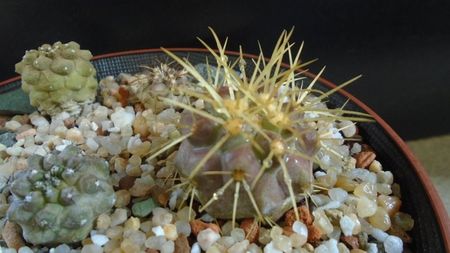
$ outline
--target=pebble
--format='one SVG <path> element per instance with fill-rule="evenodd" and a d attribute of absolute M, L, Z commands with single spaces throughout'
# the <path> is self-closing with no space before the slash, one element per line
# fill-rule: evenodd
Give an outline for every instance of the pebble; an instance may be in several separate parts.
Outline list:
<path fill-rule="evenodd" d="M 115 203 L 115 207 L 120 208 L 126 207 L 130 202 L 131 198 L 131 195 L 128 190 L 126 190 L 122 189 L 124 190 L 119 190 L 115 192 L 116 199 Z"/>
<path fill-rule="evenodd" d="M 17 140 L 24 139 L 28 136 L 35 136 L 37 132 L 36 129 L 32 128 L 27 130 L 26 130 L 16 135 L 16 138 Z"/>
<path fill-rule="evenodd" d="M 402 253 L 403 251 L 403 244 L 402 240 L 398 237 L 390 235 L 389 235 L 384 241 L 383 243 L 385 251 L 388 253 Z"/>
<path fill-rule="evenodd" d="M 125 223 L 124 225 L 124 229 L 125 231 L 130 230 L 135 231 L 139 230 L 140 226 L 140 222 L 139 218 L 134 217 L 130 217 Z"/>
<path fill-rule="evenodd" d="M 106 235 L 111 239 L 121 239 L 123 234 L 123 227 L 119 226 L 115 226 L 110 228 L 106 231 Z"/>
<path fill-rule="evenodd" d="M 49 125 L 49 123 L 45 117 L 37 115 L 30 115 L 30 120 L 33 125 L 39 128 L 40 127 L 48 127 Z"/>
<path fill-rule="evenodd" d="M 189 245 L 189 242 L 186 236 L 180 235 L 175 242 L 175 253 L 187 253 L 191 252 L 191 249 Z"/>
<path fill-rule="evenodd" d="M 292 233 L 289 238 L 290 238 L 292 245 L 292 247 L 297 248 L 298 248 L 304 245 L 307 241 L 307 236 L 305 236 L 301 234 L 296 233 Z"/>
<path fill-rule="evenodd" d="M 21 235 L 20 227 L 14 223 L 7 221 L 4 226 L 1 232 L 2 237 L 6 244 L 9 248 L 19 249 L 21 247 L 25 245 L 25 243 L 22 238 Z"/>
<path fill-rule="evenodd" d="M 176 225 L 172 224 L 167 224 L 163 226 L 164 234 L 168 240 L 176 241 L 174 240 L 176 240 L 178 236 L 177 229 Z"/>
<path fill-rule="evenodd" d="M 13 147 L 9 147 L 6 149 L 6 153 L 10 155 L 11 156 L 20 156 L 24 150 L 24 148 L 16 146 L 11 146 Z"/>
<path fill-rule="evenodd" d="M 5 122 L 5 128 L 12 131 L 16 131 L 18 129 L 23 125 L 17 121 L 13 120 L 12 120 Z"/>
<path fill-rule="evenodd" d="M 231 237 L 236 241 L 234 242 L 240 242 L 244 240 L 245 238 L 245 231 L 241 228 L 234 228 L 230 233 Z"/>
<path fill-rule="evenodd" d="M 55 248 L 52 250 L 54 251 L 50 250 L 50 253 L 70 253 L 71 249 L 67 244 L 60 244 L 62 245 L 59 245 Z"/>
<path fill-rule="evenodd" d="M 114 226 L 119 225 L 123 223 L 127 220 L 127 210 L 122 208 L 117 208 L 111 216 L 111 226 Z"/>
<path fill-rule="evenodd" d="M 140 246 L 134 243 L 134 242 L 127 238 L 126 238 L 121 242 L 120 247 L 123 252 L 139 252 L 140 248 Z"/>
<path fill-rule="evenodd" d="M 115 127 L 117 127 L 121 129 L 127 127 L 127 126 L 130 127 L 135 117 L 134 113 L 128 111 L 123 108 L 119 107 L 117 107 L 116 106 L 114 114 L 113 112 L 110 117 Z"/>
<path fill-rule="evenodd" d="M 171 223 L 173 219 L 173 215 L 170 212 L 163 208 L 157 207 L 155 208 L 154 208 L 152 212 L 153 214 L 152 221 L 153 225 L 158 226 L 163 226 L 163 225 Z"/>
<path fill-rule="evenodd" d="M 99 246 L 94 244 L 87 244 L 89 245 L 84 245 L 81 251 L 81 253 L 103 253 L 103 251 L 102 247 Z"/>
<path fill-rule="evenodd" d="M 179 220 L 175 222 L 176 228 L 178 233 L 183 235 L 188 236 L 191 234 L 191 228 L 190 223 L 184 220 Z"/>
<path fill-rule="evenodd" d="M 104 213 L 102 214 L 100 214 L 97 219 L 96 228 L 99 230 L 105 230 L 109 228 L 111 224 L 111 217 L 108 215 Z"/>
<path fill-rule="evenodd" d="M 369 243 L 368 242 L 367 247 L 366 249 L 367 253 L 378 253 L 378 249 L 377 244 L 373 243 Z"/>
<path fill-rule="evenodd" d="M 81 131 L 77 128 L 70 128 L 66 133 L 66 139 L 71 141 L 74 143 L 79 144 L 83 144 L 85 141 L 84 137 Z"/>
<path fill-rule="evenodd" d="M 138 230 L 134 230 L 128 233 L 128 239 L 129 239 L 135 243 L 135 244 L 140 246 L 144 244 L 147 238 L 146 234 Z"/>
<path fill-rule="evenodd" d="M 162 246 L 161 249 L 161 253 L 173 253 L 175 250 L 175 246 L 174 242 L 169 240 L 170 241 L 166 241 Z"/>
<path fill-rule="evenodd" d="M 273 241 L 275 249 L 276 248 L 284 252 L 290 252 L 292 247 L 292 244 L 290 238 L 284 235 L 280 235 L 280 236 L 276 238 Z"/>
<path fill-rule="evenodd" d="M 193 244 L 191 251 L 191 253 L 201 253 L 201 249 L 199 245 L 200 244 L 196 242 L 196 243 Z"/>
<path fill-rule="evenodd" d="M 339 222 L 342 232 L 345 236 L 351 236 L 356 225 L 352 218 L 346 215 L 345 215 L 343 216 L 342 216 Z"/>
<path fill-rule="evenodd" d="M 153 249 L 161 250 L 161 249 L 163 245 L 166 241 L 165 237 L 163 236 L 152 236 L 148 238 L 147 239 L 144 244 L 145 246 L 145 247 Z"/>
<path fill-rule="evenodd" d="M 16 134 L 12 132 L 5 132 L 1 134 L 0 135 L 0 143 L 7 147 L 9 147 L 13 146 L 16 142 Z"/>
<path fill-rule="evenodd" d="M 220 238 L 220 235 L 216 232 L 213 230 L 209 228 L 206 229 L 201 231 L 200 231 L 198 235 L 197 236 L 197 240 L 199 244 L 200 247 L 205 251 L 214 243 Z"/>
<path fill-rule="evenodd" d="M 377 240 L 381 242 L 384 242 L 387 238 L 389 235 L 385 232 L 379 229 L 375 228 L 370 228 L 369 230 L 369 234 Z"/>
<path fill-rule="evenodd" d="M 341 130 L 345 137 L 351 137 L 355 135 L 357 131 L 357 129 L 355 125 L 352 121 L 346 120 L 342 120 L 338 125 L 338 126 L 343 129 Z"/>
<path fill-rule="evenodd" d="M 165 236 L 164 229 L 160 226 L 156 226 L 152 228 L 152 231 L 155 236 Z"/>
<path fill-rule="evenodd" d="M 30 248 L 26 246 L 22 247 L 18 250 L 18 253 L 33 253 L 33 250 Z"/>
<path fill-rule="evenodd" d="M 357 205 L 357 213 L 359 217 L 364 218 L 374 215 L 377 209 L 377 205 L 376 202 L 371 200 L 366 197 L 363 196 L 359 198 Z"/>
<path fill-rule="evenodd" d="M 343 203 L 348 197 L 348 192 L 340 188 L 333 188 L 329 190 L 328 189 L 328 194 L 331 200 L 336 201 Z"/>
<path fill-rule="evenodd" d="M 99 148 L 99 144 L 92 138 L 88 138 L 87 137 L 86 142 L 87 147 L 93 151 L 95 151 Z"/>
<path fill-rule="evenodd" d="M 91 239 L 93 243 L 99 246 L 102 246 L 106 244 L 109 240 L 107 236 L 100 234 L 96 234 L 91 236 Z"/>
<path fill-rule="evenodd" d="M 243 240 L 239 242 L 238 242 L 229 248 L 228 248 L 227 252 L 230 253 L 244 253 L 246 252 L 249 245 L 250 244 L 248 240 Z"/>
<path fill-rule="evenodd" d="M 267 244 L 266 245 L 264 248 L 264 253 L 283 253 L 283 252 L 274 247 L 274 246 L 273 242 L 271 242 Z"/>

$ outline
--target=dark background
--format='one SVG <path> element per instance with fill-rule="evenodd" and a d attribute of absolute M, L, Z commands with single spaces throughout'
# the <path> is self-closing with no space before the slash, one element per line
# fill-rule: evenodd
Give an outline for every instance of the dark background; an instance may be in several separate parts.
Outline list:
<path fill-rule="evenodd" d="M 303 60 L 319 58 L 319 62 L 312 65 L 311 70 L 316 73 L 323 65 L 327 66 L 324 77 L 338 84 L 360 74 L 364 77 L 346 89 L 378 112 L 405 140 L 450 133 L 450 1 L 354 0 L 267 1 L 165 1 L 64 1 L 0 0 L 0 80 L 15 76 L 14 64 L 20 60 L 26 49 L 35 48 L 46 42 L 75 40 L 95 54 L 100 54 L 123 50 L 160 47 L 201 47 L 196 35 L 211 43 L 212 39 L 206 26 L 212 26 L 221 38 L 228 36 L 230 40 L 229 50 L 237 50 L 240 43 L 247 53 L 258 53 L 257 39 L 268 55 L 281 31 L 295 26 L 294 41 L 305 41 Z"/>

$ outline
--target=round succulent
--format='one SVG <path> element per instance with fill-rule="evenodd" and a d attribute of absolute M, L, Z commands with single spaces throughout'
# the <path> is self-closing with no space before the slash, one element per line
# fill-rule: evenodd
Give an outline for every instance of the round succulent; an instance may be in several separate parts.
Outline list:
<path fill-rule="evenodd" d="M 36 50 L 30 50 L 26 52 L 21 62 L 16 64 L 16 72 L 22 75 L 22 89 L 29 94 L 31 105 L 35 106 L 40 112 L 51 115 L 66 111 L 74 115 L 79 114 L 81 110 L 81 104 L 93 101 L 95 98 L 98 84 L 95 76 L 96 72 L 90 61 L 92 55 L 90 51 L 86 50 L 80 50 L 80 45 L 75 42 L 70 42 L 65 44 L 57 42 L 52 45 L 44 44 Z"/>
<path fill-rule="evenodd" d="M 115 194 L 109 178 L 109 168 L 107 162 L 98 158 L 82 155 L 80 150 L 74 146 L 68 146 L 61 152 L 52 153 L 44 157 L 37 155 L 28 158 L 28 169 L 20 172 L 15 175 L 10 187 L 13 199 L 7 213 L 8 220 L 19 224 L 23 231 L 23 236 L 25 240 L 33 244 L 46 244 L 78 242 L 86 237 L 92 229 L 93 223 L 97 216 L 111 209 L 115 201 Z"/>

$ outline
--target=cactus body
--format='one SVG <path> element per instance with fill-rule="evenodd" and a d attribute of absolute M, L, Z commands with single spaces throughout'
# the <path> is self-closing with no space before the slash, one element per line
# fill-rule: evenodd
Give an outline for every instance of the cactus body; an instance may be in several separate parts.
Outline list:
<path fill-rule="evenodd" d="M 79 44 L 72 42 L 64 44 L 57 42 L 52 45 L 44 44 L 36 50 L 30 50 L 25 53 L 22 61 L 16 64 L 16 72 L 22 75 L 22 89 L 29 94 L 31 105 L 36 107 L 42 113 L 52 115 L 65 111 L 75 115 L 80 113 L 81 109 L 80 105 L 84 103 L 93 101 L 95 99 L 97 87 L 97 81 L 95 77 L 96 72 L 89 60 L 93 57 L 89 50 L 80 50 Z"/>
<path fill-rule="evenodd" d="M 108 165 L 104 160 L 92 157 L 83 156 L 78 148 L 74 146 L 68 146 L 62 152 L 49 154 L 45 157 L 34 155 L 28 159 L 28 169 L 15 175 L 15 179 L 11 184 L 11 192 L 13 196 L 13 200 L 7 214 L 9 220 L 19 224 L 22 229 L 24 239 L 33 244 L 73 243 L 84 239 L 92 229 L 94 219 L 100 214 L 108 211 L 113 206 L 115 199 L 114 191 L 109 179 L 109 170 Z"/>

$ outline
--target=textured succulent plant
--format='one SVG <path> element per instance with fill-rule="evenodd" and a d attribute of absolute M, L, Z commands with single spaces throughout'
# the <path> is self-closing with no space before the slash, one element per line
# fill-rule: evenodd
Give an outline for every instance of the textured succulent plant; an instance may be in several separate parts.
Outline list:
<path fill-rule="evenodd" d="M 242 53 L 236 62 L 229 62 L 224 48 L 213 31 L 217 44 L 218 51 L 212 50 L 208 45 L 201 41 L 209 50 L 216 60 L 217 70 L 222 72 L 221 76 L 208 74 L 205 78 L 188 62 L 165 50 L 177 62 L 186 69 L 197 82 L 197 86 L 192 88 L 180 87 L 179 91 L 190 96 L 191 100 L 185 103 L 169 98 L 161 97 L 162 102 L 183 110 L 179 126 L 184 135 L 168 143 L 152 154 L 151 159 L 180 143 L 175 160 L 175 165 L 182 182 L 177 186 L 185 188 L 186 195 L 182 198 L 191 204 L 195 197 L 201 205 L 198 211 L 205 211 L 217 218 L 235 219 L 249 217 L 256 217 L 269 222 L 278 218 L 292 207 L 298 220 L 297 203 L 321 185 L 315 185 L 312 171 L 314 164 L 320 165 L 322 169 L 331 171 L 342 169 L 322 162 L 321 158 L 325 155 L 339 161 L 344 166 L 347 158 L 338 147 L 342 144 L 344 138 L 334 138 L 334 132 L 323 130 L 338 126 L 339 121 L 350 120 L 369 121 L 366 114 L 339 109 L 329 109 L 325 103 L 329 95 L 358 78 L 353 79 L 328 92 L 325 92 L 312 88 L 323 70 L 305 87 L 297 86 L 303 67 L 311 62 L 301 63 L 299 58 L 302 45 L 295 56 L 292 52 L 293 44 L 288 41 L 292 32 L 284 31 L 278 41 L 271 57 L 266 63 L 262 52 L 254 64 L 254 71 L 249 74 L 245 72 L 246 63 Z M 203 108 L 193 107 L 192 102 L 200 99 L 205 103 Z M 289 59 L 289 66 L 282 68 L 282 60 Z M 235 70 L 236 66 L 240 68 L 240 73 Z M 338 132 L 343 129 L 333 129 Z"/>
<path fill-rule="evenodd" d="M 22 88 L 29 96 L 31 105 L 36 107 L 42 113 L 52 115 L 65 111 L 75 115 L 80 113 L 82 104 L 93 101 L 95 98 L 98 84 L 95 76 L 96 72 L 94 66 L 89 62 L 93 55 L 87 50 L 80 50 L 79 44 L 75 42 L 70 42 L 65 44 L 57 42 L 52 45 L 44 44 L 36 50 L 30 50 L 26 52 L 21 62 L 16 64 L 16 72 L 22 75 Z"/>
<path fill-rule="evenodd" d="M 19 224 L 22 229 L 24 239 L 33 244 L 48 244 L 77 242 L 85 238 L 92 229 L 94 219 L 100 214 L 106 212 L 111 209 L 115 201 L 115 194 L 109 179 L 109 170 L 107 162 L 101 159 L 82 155 L 80 150 L 74 146 L 68 146 L 61 152 L 52 153 L 44 157 L 37 155 L 28 158 L 28 169 L 20 172 L 15 175 L 10 187 L 13 199 L 7 213 L 8 220 Z"/>

